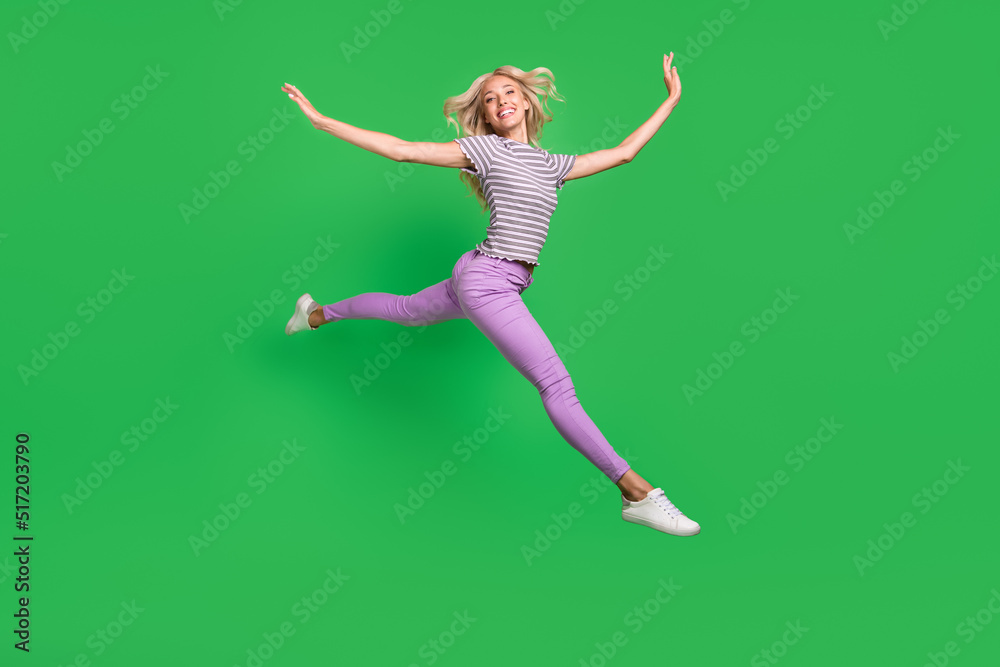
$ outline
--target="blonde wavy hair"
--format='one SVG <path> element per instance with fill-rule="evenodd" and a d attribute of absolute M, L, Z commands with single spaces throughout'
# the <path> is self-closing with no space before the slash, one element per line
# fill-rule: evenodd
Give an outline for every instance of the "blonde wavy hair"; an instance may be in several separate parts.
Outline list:
<path fill-rule="evenodd" d="M 552 72 L 547 68 L 539 67 L 527 72 L 513 66 L 508 65 L 499 67 L 476 78 L 465 93 L 445 99 L 443 111 L 449 125 L 454 124 L 466 136 L 479 136 L 496 133 L 486 124 L 481 101 L 486 81 L 495 76 L 501 75 L 514 80 L 520 89 L 520 94 L 529 106 L 525 107 L 527 140 L 530 145 L 543 150 L 538 143 L 544 124 L 553 118 L 548 112 L 547 104 L 549 99 L 565 101 L 557 92 Z M 485 212 L 487 205 L 478 177 L 460 170 L 460 177 L 481 205 L 481 212 Z M 457 121 L 450 116 L 455 113 Z M 537 98 L 542 95 L 542 102 Z"/>

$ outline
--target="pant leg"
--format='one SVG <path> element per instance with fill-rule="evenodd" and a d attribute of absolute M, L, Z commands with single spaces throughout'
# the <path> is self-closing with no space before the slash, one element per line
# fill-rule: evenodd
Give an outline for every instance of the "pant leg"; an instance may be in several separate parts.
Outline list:
<path fill-rule="evenodd" d="M 522 300 L 521 295 L 534 280 L 527 269 L 515 262 L 479 255 L 462 273 L 456 285 L 456 294 L 465 314 L 494 344 L 502 354 L 539 392 L 544 408 L 560 435 L 614 483 L 631 467 L 613 448 L 581 406 L 571 378 L 553 346 Z"/>
<path fill-rule="evenodd" d="M 363 293 L 322 307 L 325 319 L 330 323 L 344 319 L 378 319 L 391 321 L 407 326 L 424 326 L 454 319 L 464 319 L 465 315 L 460 306 L 454 287 L 455 279 L 467 262 L 472 258 L 474 251 L 468 251 L 461 256 L 453 269 L 452 277 L 428 287 L 412 295 L 401 295 L 379 292 Z"/>

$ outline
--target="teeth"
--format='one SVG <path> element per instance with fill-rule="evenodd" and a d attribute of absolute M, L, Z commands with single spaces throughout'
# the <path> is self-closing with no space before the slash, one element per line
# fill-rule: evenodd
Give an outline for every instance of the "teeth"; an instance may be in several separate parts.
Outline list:
<path fill-rule="evenodd" d="M 498 116 L 502 118 L 513 113 L 514 109 L 508 109 L 510 110 L 506 110 Z"/>

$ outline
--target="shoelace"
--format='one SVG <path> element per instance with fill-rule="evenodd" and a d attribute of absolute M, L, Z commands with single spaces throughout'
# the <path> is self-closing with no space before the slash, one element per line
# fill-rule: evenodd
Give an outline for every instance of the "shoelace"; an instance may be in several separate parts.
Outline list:
<path fill-rule="evenodd" d="M 667 512 L 669 516 L 674 518 L 685 515 L 667 498 L 661 489 L 656 489 L 649 497 L 661 508 Z"/>

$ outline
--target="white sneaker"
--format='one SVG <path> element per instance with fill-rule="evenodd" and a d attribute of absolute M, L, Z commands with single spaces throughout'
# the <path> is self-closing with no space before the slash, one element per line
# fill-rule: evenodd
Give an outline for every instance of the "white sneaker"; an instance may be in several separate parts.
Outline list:
<path fill-rule="evenodd" d="M 285 332 L 288 335 L 292 335 L 301 331 L 307 330 L 314 330 L 318 328 L 309 325 L 309 313 L 306 311 L 313 302 L 313 300 L 309 293 L 305 293 L 296 301 L 295 312 L 286 325 Z"/>
<path fill-rule="evenodd" d="M 687 517 L 667 498 L 661 488 L 653 488 L 642 500 L 635 502 L 630 501 L 622 494 L 622 518 L 626 521 L 650 527 L 662 532 L 677 536 L 691 536 L 700 533 L 700 525 Z"/>

